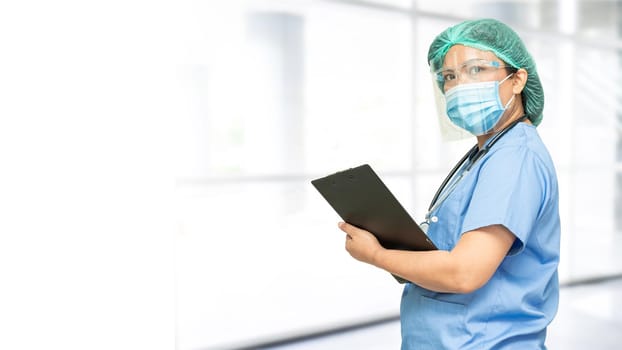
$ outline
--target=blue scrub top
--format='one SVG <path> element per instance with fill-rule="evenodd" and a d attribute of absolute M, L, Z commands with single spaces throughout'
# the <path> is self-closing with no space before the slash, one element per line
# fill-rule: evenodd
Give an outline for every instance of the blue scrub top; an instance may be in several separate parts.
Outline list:
<path fill-rule="evenodd" d="M 478 160 L 443 203 L 429 215 L 432 219 L 427 233 L 440 250 L 452 250 L 464 232 L 495 224 L 505 225 L 516 237 L 515 243 L 490 280 L 481 288 L 469 294 L 437 293 L 409 283 L 405 285 L 401 302 L 402 349 L 544 349 L 546 328 L 557 312 L 559 292 L 557 269 L 559 260 L 560 231 L 558 183 L 552 161 L 534 126 L 520 122 L 492 146 L 487 154 Z"/>

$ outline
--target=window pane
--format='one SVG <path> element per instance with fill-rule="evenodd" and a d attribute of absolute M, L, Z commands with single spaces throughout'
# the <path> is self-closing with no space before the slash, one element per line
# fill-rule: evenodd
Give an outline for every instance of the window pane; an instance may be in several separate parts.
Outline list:
<path fill-rule="evenodd" d="M 309 182 L 311 178 L 363 163 L 371 163 L 407 210 L 412 206 L 411 164 L 412 148 L 411 140 L 412 66 L 410 19 L 402 13 L 329 2 L 315 2 L 285 9 L 267 6 L 212 10 L 208 16 L 221 24 L 208 23 L 210 40 L 197 39 L 201 46 L 207 46 L 208 55 L 193 54 L 199 58 L 180 69 L 191 109 L 183 124 L 177 182 L 177 198 L 179 233 L 177 239 L 177 300 L 179 344 L 184 349 L 238 345 L 316 331 L 397 314 L 401 287 L 389 274 L 354 261 L 343 249 L 344 236 L 335 225 L 340 219 Z"/>
<path fill-rule="evenodd" d="M 308 17 L 306 72 L 306 95 L 305 148 L 307 156 L 307 170 L 312 173 L 332 171 L 368 162 L 383 170 L 410 170 L 411 148 L 411 73 L 412 57 L 410 47 L 411 32 L 409 19 L 401 15 L 390 15 L 370 10 L 353 11 L 350 7 L 329 6 L 315 9 Z"/>

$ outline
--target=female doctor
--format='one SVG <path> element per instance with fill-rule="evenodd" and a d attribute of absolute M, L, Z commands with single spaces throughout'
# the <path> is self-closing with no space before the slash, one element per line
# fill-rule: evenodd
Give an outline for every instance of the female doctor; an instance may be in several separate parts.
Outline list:
<path fill-rule="evenodd" d="M 433 200 L 426 218 L 427 233 L 439 250 L 420 252 L 384 249 L 371 233 L 346 223 L 339 223 L 339 228 L 346 233 L 346 249 L 355 259 L 371 264 L 411 282 L 405 284 L 400 307 L 402 349 L 545 349 L 546 329 L 557 311 L 559 289 L 557 271 L 559 259 L 560 224 L 558 210 L 558 187 L 553 163 L 536 129 L 542 118 L 543 92 L 533 59 L 516 33 L 503 23 L 490 19 L 463 22 L 447 29 L 437 36 L 429 48 L 428 59 L 440 95 L 447 105 L 443 110 L 451 122 L 475 136 L 478 142 L 456 166 L 441 187 Z"/>

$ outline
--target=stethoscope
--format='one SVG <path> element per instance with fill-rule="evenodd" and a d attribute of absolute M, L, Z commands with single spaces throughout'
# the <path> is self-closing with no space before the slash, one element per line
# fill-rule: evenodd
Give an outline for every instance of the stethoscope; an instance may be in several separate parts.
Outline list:
<path fill-rule="evenodd" d="M 480 150 L 477 144 L 472 147 L 458 162 L 452 169 L 443 181 L 434 196 L 429 206 L 428 211 L 425 217 L 425 221 L 420 224 L 420 227 L 427 232 L 430 222 L 436 223 L 439 219 L 435 216 L 430 217 L 431 213 L 441 205 L 453 191 L 462 178 L 470 171 L 474 164 L 488 152 L 496 142 L 515 126 L 526 119 L 527 115 L 524 115 L 507 126 L 507 127 L 493 135 L 489 141 Z"/>

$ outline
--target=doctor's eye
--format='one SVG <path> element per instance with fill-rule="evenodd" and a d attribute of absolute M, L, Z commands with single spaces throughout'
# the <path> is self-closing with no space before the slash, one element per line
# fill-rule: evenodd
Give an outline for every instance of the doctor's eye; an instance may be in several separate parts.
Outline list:
<path fill-rule="evenodd" d="M 445 81 L 446 82 L 454 80 L 457 78 L 455 72 L 450 70 L 446 71 L 441 72 L 441 81 Z"/>
<path fill-rule="evenodd" d="M 486 69 L 484 66 L 478 65 L 474 65 L 470 66 L 467 66 L 466 73 L 471 77 L 477 77 L 479 74 L 480 73 Z"/>

